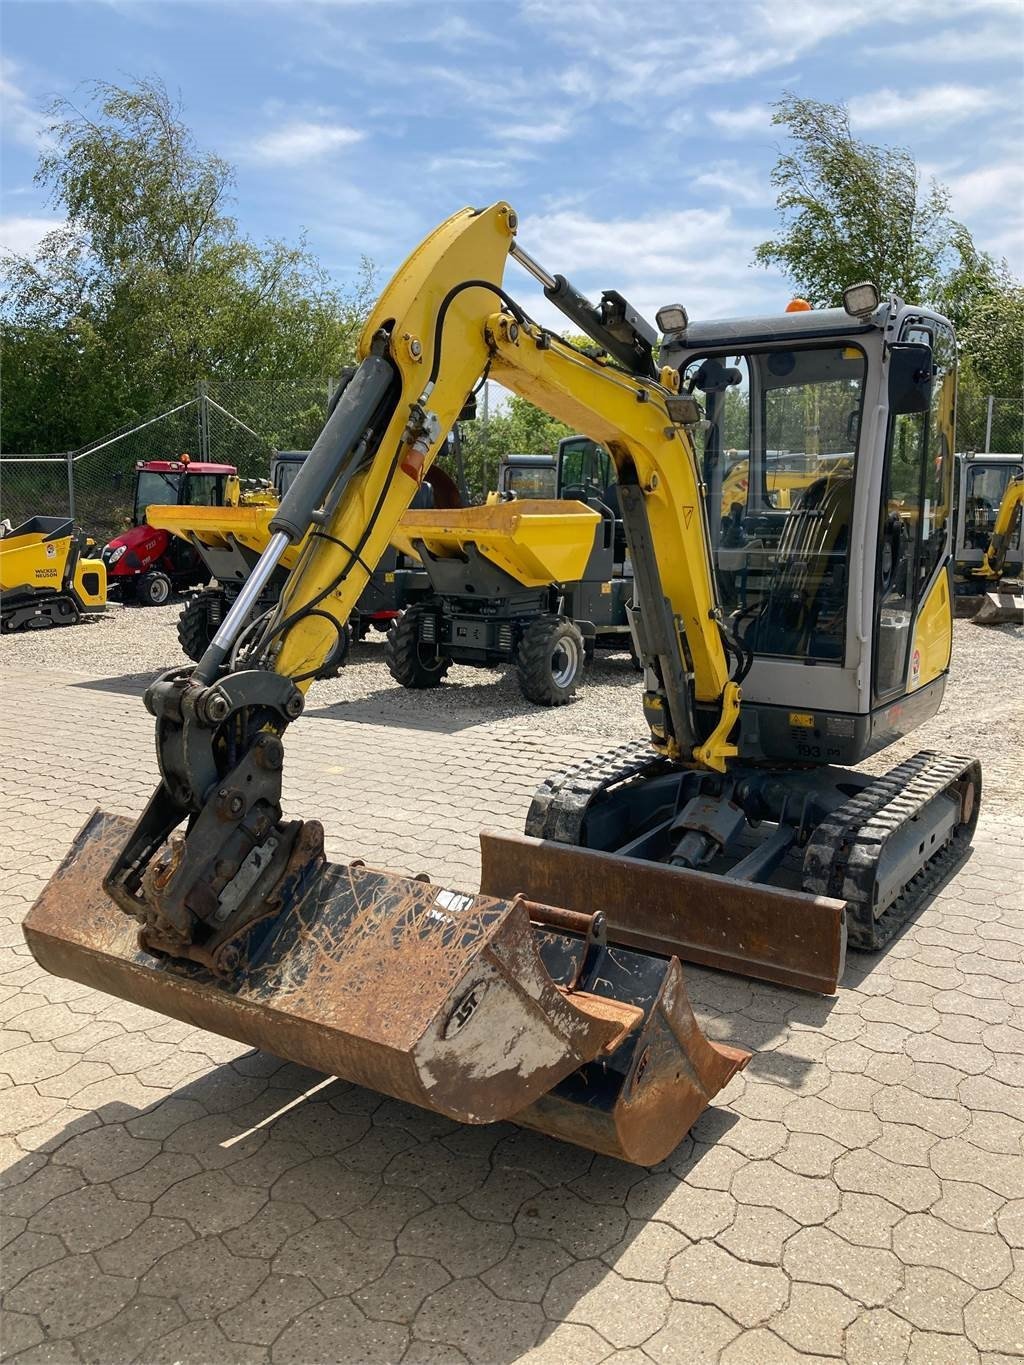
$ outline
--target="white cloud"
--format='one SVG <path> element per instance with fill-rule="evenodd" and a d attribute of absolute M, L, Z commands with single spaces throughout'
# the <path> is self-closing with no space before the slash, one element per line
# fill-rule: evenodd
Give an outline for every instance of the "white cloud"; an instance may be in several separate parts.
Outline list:
<path fill-rule="evenodd" d="M 46 127 L 48 120 L 33 104 L 18 79 L 20 69 L 16 63 L 5 57 L 0 57 L 0 108 L 2 108 L 4 134 L 11 140 L 36 152 L 47 142 Z"/>
<path fill-rule="evenodd" d="M 9 252 L 16 255 L 30 257 L 34 255 L 40 241 L 48 233 L 64 225 L 64 220 L 38 216 L 17 216 L 13 215 L 0 218 L 0 251 Z"/>
<path fill-rule="evenodd" d="M 771 198 L 770 190 L 759 176 L 746 166 L 734 161 L 724 161 L 710 164 L 707 169 L 693 179 L 694 187 L 714 191 L 717 195 L 744 205 L 753 206 L 768 204 Z"/>
<path fill-rule="evenodd" d="M 741 108 L 709 110 L 707 117 L 722 133 L 731 138 L 744 138 L 756 133 L 769 134 L 771 127 L 772 110 L 767 106 L 762 104 L 752 104 Z"/>
<path fill-rule="evenodd" d="M 852 98 L 848 105 L 851 123 L 855 128 L 876 129 L 912 124 L 933 128 L 959 122 L 990 109 L 1001 102 L 1000 97 L 990 89 L 974 86 L 948 84 L 927 86 L 906 94 L 892 90 L 880 90 Z"/>
<path fill-rule="evenodd" d="M 315 160 L 361 141 L 366 135 L 359 130 L 343 125 L 309 120 L 293 120 L 259 138 L 249 146 L 248 153 L 251 158 L 268 163 L 301 163 Z"/>
<path fill-rule="evenodd" d="M 602 288 L 617 288 L 650 320 L 665 302 L 682 301 L 694 317 L 740 315 L 770 310 L 788 297 L 779 277 L 748 267 L 760 234 L 737 225 L 727 207 L 685 210 L 605 220 L 576 207 L 531 216 L 524 226 L 524 244 L 552 273 L 563 273 L 596 301 Z M 510 271 L 505 284 L 545 323 L 560 329 L 568 325 L 560 312 L 522 287 L 522 277 Z"/>

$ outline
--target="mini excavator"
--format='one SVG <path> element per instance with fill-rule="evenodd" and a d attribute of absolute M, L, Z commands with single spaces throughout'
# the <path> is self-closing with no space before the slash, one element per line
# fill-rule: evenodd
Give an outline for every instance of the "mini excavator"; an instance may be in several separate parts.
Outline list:
<path fill-rule="evenodd" d="M 160 783 L 137 822 L 96 811 L 26 919 L 25 937 L 44 968 L 270 1052 L 473 1124 L 506 1118 L 627 1161 L 660 1161 L 750 1054 L 705 1038 L 688 1005 L 681 960 L 820 992 L 835 991 L 848 943 L 876 948 L 901 926 L 964 853 L 977 818 L 981 779 L 977 762 L 925 752 L 875 779 L 852 767 L 938 710 L 951 651 L 948 509 L 956 343 L 945 319 L 857 285 L 839 309 L 695 324 L 678 304 L 658 311 L 659 333 L 616 291 L 594 303 L 519 247 L 515 211 L 503 202 L 449 217 L 404 262 L 371 313 L 359 343 L 360 362 L 270 524 L 271 540 L 200 662 L 155 678 L 144 697 L 155 722 Z M 611 455 L 638 593 L 631 624 L 644 674 L 642 701 L 650 742 L 623 746 L 540 784 L 523 837 L 485 836 L 479 894 L 324 858 L 322 826 L 282 815 L 283 737 L 446 435 L 483 377 L 489 376 L 602 445 Z M 501 283 L 511 255 L 593 346 L 576 345 L 534 322 Z M 252 621 L 250 611 L 287 548 L 306 538 L 276 605 Z M 727 450 L 745 458 L 746 499 L 721 514 Z M 770 475 L 795 451 L 815 476 L 781 500 Z"/>

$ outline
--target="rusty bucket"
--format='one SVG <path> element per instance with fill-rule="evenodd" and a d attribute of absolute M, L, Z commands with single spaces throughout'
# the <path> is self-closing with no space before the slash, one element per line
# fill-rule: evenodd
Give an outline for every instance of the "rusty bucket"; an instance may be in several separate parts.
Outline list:
<path fill-rule="evenodd" d="M 25 937 L 39 965 L 53 972 L 213 1032 L 472 1124 L 510 1119 L 622 1159 L 650 1165 L 669 1153 L 715 1094 L 750 1057 L 746 1052 L 712 1043 L 701 1032 L 690 1010 L 678 961 L 603 942 L 594 916 L 502 897 L 469 894 L 357 865 L 327 865 L 278 916 L 259 922 L 234 973 L 219 977 L 198 963 L 154 956 L 139 947 L 137 924 L 114 905 L 103 889 L 102 879 L 132 831 L 132 821 L 96 811 L 25 920 Z"/>

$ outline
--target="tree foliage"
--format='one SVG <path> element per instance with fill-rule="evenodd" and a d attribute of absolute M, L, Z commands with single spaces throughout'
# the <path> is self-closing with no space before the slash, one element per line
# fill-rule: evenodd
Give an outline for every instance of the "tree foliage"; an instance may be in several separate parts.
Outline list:
<path fill-rule="evenodd" d="M 199 149 L 162 83 L 141 79 L 126 88 L 104 83 L 90 86 L 90 105 L 84 112 L 62 99 L 51 108 L 49 149 L 41 157 L 36 175 L 67 223 L 44 238 L 33 259 L 10 257 L 5 261 L 5 300 L 0 321 L 5 379 L 4 447 L 22 451 L 67 449 L 187 397 L 203 379 L 215 385 L 246 380 L 253 386 L 321 386 L 350 358 L 374 283 L 367 264 L 353 296 L 340 296 L 306 246 L 275 241 L 258 244 L 240 234 L 228 211 L 235 176 L 224 159 Z"/>
<path fill-rule="evenodd" d="M 905 148 L 878 147 L 854 138 L 845 107 L 786 94 L 774 105 L 773 124 L 787 129 L 792 149 L 779 154 L 771 175 L 784 230 L 758 247 L 754 258 L 762 265 L 780 267 L 815 307 L 841 305 L 843 288 L 860 280 L 870 279 L 884 291 L 914 301 L 936 300 L 951 269 L 977 267 L 982 261 L 965 229 L 950 219 L 948 190 L 933 180 L 924 186 L 912 154 Z"/>
<path fill-rule="evenodd" d="M 1015 427 L 1019 435 L 1024 361 L 1024 288 L 1005 265 L 977 248 L 968 229 L 951 216 L 949 190 L 932 179 L 926 185 L 909 149 L 876 146 L 854 138 L 845 107 L 787 94 L 774 105 L 773 123 L 787 132 L 791 147 L 778 155 L 771 177 L 781 222 L 781 232 L 758 247 L 754 257 L 761 265 L 778 267 L 815 306 L 839 306 L 845 286 L 866 279 L 910 302 L 932 303 L 951 318 L 957 330 L 961 349 L 960 443 L 966 448 L 981 444 L 986 394 L 992 393 L 1017 403 Z"/>

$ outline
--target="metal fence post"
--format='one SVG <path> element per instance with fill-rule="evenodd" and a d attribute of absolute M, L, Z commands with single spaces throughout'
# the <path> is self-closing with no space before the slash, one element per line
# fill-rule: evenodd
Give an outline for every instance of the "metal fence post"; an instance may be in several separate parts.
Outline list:
<path fill-rule="evenodd" d="M 991 393 L 987 399 L 987 408 L 984 451 L 987 455 L 991 449 L 991 440 L 995 397 Z"/>
<path fill-rule="evenodd" d="M 73 523 L 76 518 L 75 485 L 75 469 L 74 452 L 69 450 L 66 454 L 68 499 L 69 516 Z"/>
<path fill-rule="evenodd" d="M 200 460 L 204 462 L 210 462 L 210 438 L 208 389 L 205 381 L 199 381 L 197 387 L 199 428 L 200 436 Z"/>

